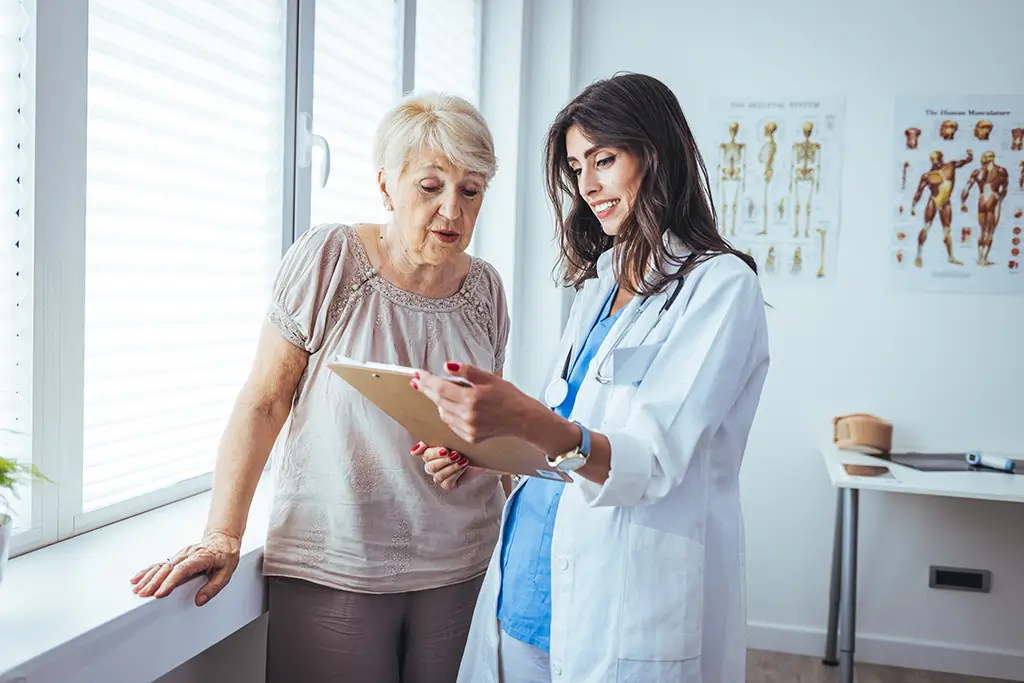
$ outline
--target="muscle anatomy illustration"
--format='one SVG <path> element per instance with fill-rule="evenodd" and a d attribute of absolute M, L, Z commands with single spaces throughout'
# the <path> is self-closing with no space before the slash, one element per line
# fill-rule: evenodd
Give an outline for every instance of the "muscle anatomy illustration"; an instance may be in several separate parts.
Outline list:
<path fill-rule="evenodd" d="M 722 210 L 722 233 L 726 232 L 727 215 L 731 207 L 732 217 L 729 234 L 735 235 L 735 226 L 737 210 L 737 202 L 741 189 L 745 189 L 746 163 L 746 145 L 736 140 L 739 130 L 738 122 L 732 122 L 728 128 L 730 137 L 729 141 L 719 145 L 718 181 Z"/>
<path fill-rule="evenodd" d="M 1011 132 L 1011 145 L 1010 149 L 1014 151 L 1019 151 L 1024 150 L 1024 128 L 1013 128 Z"/>
<path fill-rule="evenodd" d="M 974 131 L 974 136 L 979 140 L 984 141 L 988 140 L 993 129 L 993 122 L 986 120 L 979 120 L 976 125 Z"/>
<path fill-rule="evenodd" d="M 912 150 L 918 148 L 918 140 L 921 133 L 921 129 L 916 127 L 909 127 L 904 132 L 906 139 L 906 148 Z"/>
<path fill-rule="evenodd" d="M 950 141 L 954 140 L 959 124 L 953 120 L 944 120 L 940 126 L 939 133 L 940 137 L 944 140 Z"/>
<path fill-rule="evenodd" d="M 922 253 L 928 232 L 936 216 L 939 216 L 943 231 L 948 263 L 962 265 L 952 254 L 952 211 L 950 203 L 955 184 L 956 170 L 973 161 L 973 152 L 968 148 L 966 158 L 946 162 L 941 151 L 935 150 L 929 156 L 931 168 L 922 174 L 911 205 L 911 216 L 916 215 L 916 206 L 927 188 L 929 195 L 925 208 L 924 223 L 919 232 L 915 266 L 923 267 Z"/>
<path fill-rule="evenodd" d="M 977 209 L 977 218 L 980 231 L 978 238 L 978 265 L 987 266 L 993 265 L 989 258 L 993 237 L 1001 216 L 1001 205 L 1007 194 L 1009 183 L 1009 174 L 1005 168 L 996 164 L 994 152 L 986 151 L 981 155 L 980 162 L 981 166 L 971 172 L 968 182 L 961 195 L 961 211 L 968 212 L 966 203 L 972 189 L 976 184 L 979 189 L 979 195 Z"/>
<path fill-rule="evenodd" d="M 905 161 L 903 165 L 902 172 L 901 190 L 906 189 L 907 173 L 910 163 Z"/>
<path fill-rule="evenodd" d="M 777 150 L 777 145 L 773 136 L 777 130 L 777 124 L 774 122 L 768 122 L 764 127 L 764 137 L 766 138 L 759 152 L 758 160 L 764 167 L 763 224 L 762 230 L 757 234 L 762 235 L 767 234 L 768 216 L 768 190 L 773 178 L 774 172 L 773 168 L 774 160 Z"/>
<path fill-rule="evenodd" d="M 814 127 L 810 121 L 803 125 L 804 140 L 793 144 L 790 174 L 789 190 L 793 195 L 795 203 L 794 218 L 794 237 L 799 236 L 799 222 L 801 207 L 805 213 L 805 227 L 804 236 L 808 238 L 811 214 L 811 200 L 814 193 L 820 191 L 820 178 L 822 167 L 822 152 L 820 144 L 811 140 Z"/>

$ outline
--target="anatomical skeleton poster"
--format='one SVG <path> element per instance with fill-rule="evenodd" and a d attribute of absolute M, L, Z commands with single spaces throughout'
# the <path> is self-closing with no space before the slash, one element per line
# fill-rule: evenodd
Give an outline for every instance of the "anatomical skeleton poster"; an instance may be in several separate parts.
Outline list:
<path fill-rule="evenodd" d="M 893 190 L 892 217 L 887 255 L 896 287 L 928 291 L 952 291 L 1024 294 L 1024 274 L 1021 267 L 1021 234 L 1024 223 L 1024 96 L 953 96 L 949 97 L 908 97 L 896 99 L 893 139 L 895 151 L 890 177 Z"/>
<path fill-rule="evenodd" d="M 845 101 L 841 98 L 823 99 L 788 98 L 762 99 L 729 98 L 714 103 L 717 124 L 715 146 L 705 153 L 708 168 L 720 232 L 735 248 L 756 258 L 759 272 L 768 278 L 797 283 L 834 277 L 839 230 L 842 152 Z"/>

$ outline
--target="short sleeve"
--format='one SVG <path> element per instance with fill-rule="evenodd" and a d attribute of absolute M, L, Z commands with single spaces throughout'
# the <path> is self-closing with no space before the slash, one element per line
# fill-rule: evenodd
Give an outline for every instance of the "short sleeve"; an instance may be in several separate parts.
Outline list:
<path fill-rule="evenodd" d="M 507 303 L 507 298 L 503 283 L 499 273 L 491 264 L 486 264 L 487 295 L 492 304 L 491 309 L 492 319 L 490 327 L 492 334 L 492 342 L 495 355 L 493 367 L 493 372 L 497 374 L 503 371 L 506 357 L 506 353 L 510 330 L 510 316 Z"/>
<path fill-rule="evenodd" d="M 319 225 L 303 233 L 287 251 L 282 260 L 272 288 L 272 296 L 266 317 L 287 340 L 310 353 L 315 353 L 323 343 L 330 305 L 341 292 L 348 235 L 343 225 Z"/>

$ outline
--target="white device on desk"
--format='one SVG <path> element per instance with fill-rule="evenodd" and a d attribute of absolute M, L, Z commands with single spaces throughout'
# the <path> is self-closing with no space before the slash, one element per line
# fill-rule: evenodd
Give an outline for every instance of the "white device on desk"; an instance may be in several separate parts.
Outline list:
<path fill-rule="evenodd" d="M 1013 473 L 1015 470 L 1015 461 L 1008 458 L 983 454 L 976 451 L 966 453 L 966 458 L 967 462 L 973 465 Z"/>

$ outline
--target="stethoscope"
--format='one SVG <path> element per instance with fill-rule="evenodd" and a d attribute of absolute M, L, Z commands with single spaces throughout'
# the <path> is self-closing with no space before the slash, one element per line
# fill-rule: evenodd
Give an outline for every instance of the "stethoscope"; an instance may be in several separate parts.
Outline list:
<path fill-rule="evenodd" d="M 544 393 L 544 401 L 550 408 L 554 408 L 562 404 L 568 396 L 569 387 L 567 379 L 573 355 L 573 347 L 569 348 L 560 377 L 549 383 Z M 628 324 L 623 325 L 609 350 L 599 363 L 594 378 L 599 384 L 608 385 L 612 379 L 603 373 L 605 364 L 619 346 L 624 337 L 643 313 L 652 299 L 647 298 L 638 306 Z M 653 324 L 649 327 L 637 346 L 641 346 L 674 302 L 682 288 L 684 278 L 679 278 L 673 291 L 662 305 Z"/>

